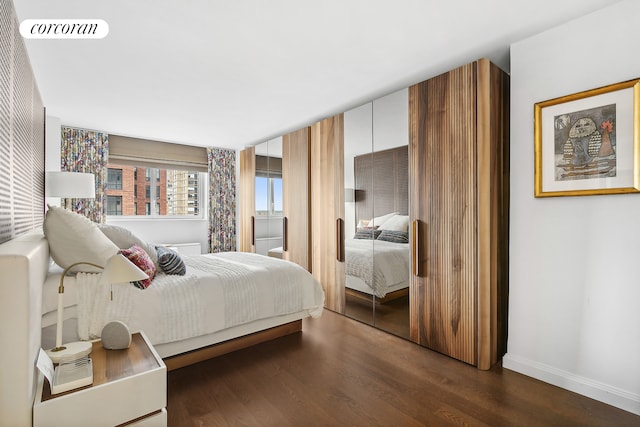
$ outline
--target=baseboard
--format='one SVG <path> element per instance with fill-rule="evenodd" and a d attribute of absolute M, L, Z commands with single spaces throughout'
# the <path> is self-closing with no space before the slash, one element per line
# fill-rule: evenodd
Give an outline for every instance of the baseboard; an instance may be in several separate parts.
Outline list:
<path fill-rule="evenodd" d="M 584 377 L 538 362 L 515 355 L 507 354 L 503 358 L 502 367 L 517 372 L 602 402 L 640 416 L 640 395 L 636 394 Z"/>

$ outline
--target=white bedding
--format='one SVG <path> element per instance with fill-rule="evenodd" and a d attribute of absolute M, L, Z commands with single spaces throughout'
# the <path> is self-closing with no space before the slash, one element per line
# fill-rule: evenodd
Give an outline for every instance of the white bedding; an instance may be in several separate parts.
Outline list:
<path fill-rule="evenodd" d="M 379 240 L 357 239 L 345 239 L 345 269 L 346 275 L 356 277 L 364 282 L 370 289 L 370 293 L 381 298 L 393 290 L 408 286 L 410 263 L 409 245 L 405 243 L 397 243 Z M 351 281 L 347 279 L 347 287 Z"/>
<path fill-rule="evenodd" d="M 78 302 L 78 334 L 81 339 L 91 339 L 99 337 L 102 327 L 111 320 L 120 320 L 126 323 L 132 331 L 143 329 L 153 345 L 177 341 L 212 333 L 261 319 L 298 312 L 317 318 L 323 312 L 324 294 L 318 281 L 300 266 L 291 262 L 251 253 L 228 252 L 183 258 L 187 267 L 187 274 L 183 276 L 173 276 L 158 274 L 149 288 L 142 290 L 128 284 L 113 284 L 113 302 L 108 298 L 111 286 L 99 284 L 99 274 L 78 273 L 75 284 Z"/>

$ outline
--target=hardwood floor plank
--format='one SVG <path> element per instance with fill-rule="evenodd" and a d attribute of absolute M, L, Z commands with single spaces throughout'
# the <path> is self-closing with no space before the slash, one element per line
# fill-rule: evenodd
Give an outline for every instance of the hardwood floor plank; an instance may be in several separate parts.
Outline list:
<path fill-rule="evenodd" d="M 486 372 L 325 309 L 321 319 L 305 319 L 302 332 L 257 345 L 168 373 L 168 417 L 170 426 L 456 426 L 639 426 L 640 417 L 605 404 L 497 366 Z"/>

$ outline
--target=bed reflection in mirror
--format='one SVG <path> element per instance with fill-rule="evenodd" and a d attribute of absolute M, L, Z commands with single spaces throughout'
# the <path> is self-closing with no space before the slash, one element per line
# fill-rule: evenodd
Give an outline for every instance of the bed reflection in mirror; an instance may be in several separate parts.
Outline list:
<path fill-rule="evenodd" d="M 410 268 L 408 200 L 408 109 L 407 90 L 402 90 L 345 113 L 345 184 L 347 188 L 346 201 L 352 189 L 353 201 L 345 202 L 345 240 L 346 304 L 345 315 L 405 338 L 409 339 L 409 278 Z"/>

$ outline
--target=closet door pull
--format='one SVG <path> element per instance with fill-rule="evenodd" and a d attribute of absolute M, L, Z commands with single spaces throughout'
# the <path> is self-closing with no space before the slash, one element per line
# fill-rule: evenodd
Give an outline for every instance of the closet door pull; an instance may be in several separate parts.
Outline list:
<path fill-rule="evenodd" d="M 420 276 L 422 275 L 420 259 L 421 259 L 420 252 L 421 243 L 420 240 L 420 221 L 415 219 L 412 223 L 412 262 L 412 272 L 414 276 Z"/>
<path fill-rule="evenodd" d="M 343 239 L 344 233 L 344 221 L 341 217 L 336 220 L 336 246 L 337 262 L 344 262 L 344 237 Z"/>
<path fill-rule="evenodd" d="M 283 251 L 287 251 L 288 249 L 288 231 L 287 233 L 288 227 L 288 220 L 286 216 L 284 217 L 283 218 Z"/>
<path fill-rule="evenodd" d="M 251 216 L 251 245 L 254 246 L 255 246 L 255 216 Z"/>

